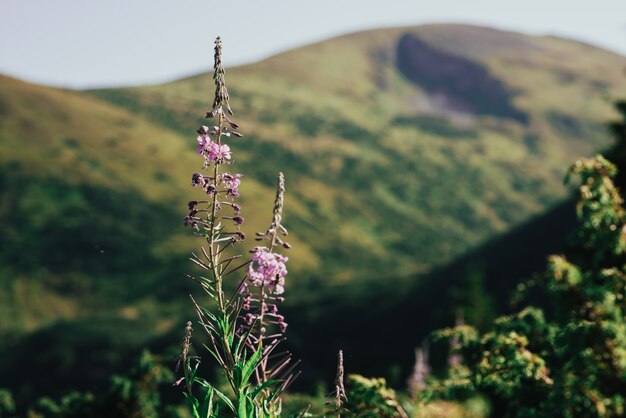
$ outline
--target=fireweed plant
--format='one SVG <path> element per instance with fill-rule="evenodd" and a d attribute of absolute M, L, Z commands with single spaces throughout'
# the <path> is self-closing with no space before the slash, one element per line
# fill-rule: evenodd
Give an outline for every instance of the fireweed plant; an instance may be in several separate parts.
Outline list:
<path fill-rule="evenodd" d="M 187 276 L 200 285 L 209 297 L 208 308 L 192 299 L 198 316 L 198 323 L 208 337 L 206 348 L 224 374 L 232 393 L 224 393 L 206 380 L 197 375 L 200 359 L 189 355 L 192 326 L 189 322 L 185 329 L 180 360 L 184 375 L 179 381 L 190 404 L 194 418 L 212 417 L 267 418 L 279 417 L 281 412 L 281 395 L 298 374 L 294 371 L 298 363 L 294 362 L 289 352 L 277 350 L 284 337 L 287 325 L 278 308 L 283 298 L 288 259 L 276 251 L 280 248 L 287 249 L 291 246 L 283 240 L 288 232 L 281 223 L 285 188 L 284 176 L 279 172 L 272 220 L 267 230 L 256 234 L 256 239 L 261 245 L 251 249 L 252 258 L 246 261 L 242 254 L 232 255 L 233 249 L 246 238 L 240 227 L 244 221 L 237 199 L 242 175 L 229 171 L 233 159 L 230 147 L 224 141 L 229 138 L 242 136 L 233 120 L 222 62 L 222 44 L 219 37 L 215 40 L 214 65 L 215 98 L 206 118 L 214 120 L 214 126 L 201 126 L 197 132 L 197 152 L 203 159 L 203 173 L 192 174 L 192 186 L 202 190 L 204 198 L 187 203 L 189 212 L 183 222 L 206 241 L 199 254 L 192 253 L 191 260 L 206 272 L 206 276 Z M 225 291 L 226 280 L 238 284 L 233 292 Z"/>

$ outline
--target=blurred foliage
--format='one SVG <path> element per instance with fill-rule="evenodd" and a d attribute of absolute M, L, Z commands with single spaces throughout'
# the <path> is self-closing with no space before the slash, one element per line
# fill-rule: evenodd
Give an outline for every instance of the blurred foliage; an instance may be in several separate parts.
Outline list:
<path fill-rule="evenodd" d="M 437 332 L 435 337 L 457 341 L 456 351 L 463 356 L 463 364 L 449 371 L 449 377 L 437 380 L 431 385 L 429 396 L 446 399 L 462 399 L 481 393 L 491 401 L 496 417 L 547 417 L 581 418 L 618 417 L 624 415 L 624 395 L 626 391 L 626 320 L 624 315 L 626 306 L 626 267 L 610 265 L 617 261 L 615 257 L 624 254 L 624 225 L 626 221 L 621 198 L 611 179 L 616 173 L 616 167 L 602 156 L 576 162 L 570 171 L 581 176 L 578 216 L 580 224 L 576 237 L 584 252 L 576 265 L 563 256 L 550 256 L 543 283 L 554 309 L 553 318 L 546 318 L 541 309 L 529 307 L 519 313 L 499 318 L 488 332 L 481 333 L 466 325 Z"/>
<path fill-rule="evenodd" d="M 426 404 L 422 404 L 417 406 L 411 416 L 411 418 L 485 418 L 489 416 L 490 410 L 488 403 L 485 399 L 478 397 L 474 397 L 463 402 L 437 401 L 433 401 Z"/>
<path fill-rule="evenodd" d="M 594 159 L 578 160 L 570 169 L 568 174 L 579 174 L 582 184 L 579 190 L 580 195 L 577 207 L 577 216 L 581 223 L 576 235 L 582 246 L 593 252 L 591 263 L 598 264 L 608 256 L 622 254 L 626 248 L 625 230 L 620 229 L 622 220 L 624 216 L 623 201 L 617 189 L 611 180 L 617 173 L 617 167 L 602 156 L 598 156 Z"/>
<path fill-rule="evenodd" d="M 535 279 L 546 295 L 545 309 L 528 307 L 518 313 L 498 318 L 490 329 L 482 333 L 470 326 L 464 325 L 435 332 L 434 341 L 449 341 L 451 355 L 462 355 L 462 363 L 449 368 L 446 376 L 432 379 L 428 388 L 420 394 L 424 403 L 434 399 L 464 400 L 479 394 L 489 399 L 495 417 L 546 417 L 583 418 L 620 417 L 625 415 L 626 371 L 626 265 L 626 217 L 621 196 L 613 180 L 617 175 L 617 167 L 599 154 L 596 158 L 579 160 L 570 168 L 566 181 L 570 175 L 578 175 L 581 181 L 576 212 L 579 224 L 574 238 L 577 249 L 572 260 L 562 254 L 549 256 L 545 274 Z M 614 153 L 620 164 L 626 165 L 623 150 L 626 139 L 626 107 L 619 101 L 615 107 L 621 112 L 622 120 L 610 125 L 618 143 Z"/>
<path fill-rule="evenodd" d="M 451 287 L 451 295 L 458 309 L 457 315 L 461 315 L 465 323 L 482 330 L 489 326 L 495 318 L 496 310 L 492 295 L 487 288 L 485 282 L 484 272 L 481 266 L 477 265 L 471 265 L 468 269 L 464 283 L 460 286 Z"/>
<path fill-rule="evenodd" d="M 172 372 L 161 365 L 158 358 L 148 352 L 144 351 L 128 374 L 124 376 L 113 376 L 110 381 L 110 387 L 106 393 L 95 395 L 89 392 L 72 392 L 64 396 L 58 402 L 46 397 L 37 400 L 27 413 L 28 418 L 69 418 L 90 417 L 167 418 L 182 418 L 186 416 L 174 406 L 162 407 L 159 388 L 163 384 L 172 384 L 174 377 Z"/>
<path fill-rule="evenodd" d="M 325 402 L 323 394 L 312 395 L 299 393 L 286 393 L 283 397 L 283 401 L 282 416 L 287 417 L 297 417 L 304 411 L 313 416 L 322 416 L 325 411 L 324 402 Z"/>
<path fill-rule="evenodd" d="M 393 418 L 406 416 L 397 398 L 395 391 L 387 387 L 385 379 L 381 378 L 368 378 L 358 375 L 348 375 L 346 382 L 347 396 L 348 402 L 344 405 L 349 414 L 353 414 L 358 417 L 367 418 Z"/>
<path fill-rule="evenodd" d="M 10 391 L 6 389 L 0 388 L 0 417 L 10 417 L 15 411 L 15 403 L 12 395 Z"/>

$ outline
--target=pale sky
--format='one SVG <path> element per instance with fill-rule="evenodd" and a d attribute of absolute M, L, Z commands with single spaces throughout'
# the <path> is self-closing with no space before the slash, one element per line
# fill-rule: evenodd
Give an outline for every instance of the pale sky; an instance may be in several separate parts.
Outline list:
<path fill-rule="evenodd" d="M 0 72 L 30 81 L 58 86 L 80 88 L 145 84 L 163 82 L 208 70 L 212 64 L 211 43 L 217 35 L 223 36 L 225 52 L 224 63 L 229 66 L 255 61 L 290 48 L 354 31 L 384 27 L 430 23 L 469 23 L 542 35 L 547 34 L 563 36 L 585 41 L 626 55 L 626 0 L 388 0 L 384 1 L 356 0 L 228 0 L 222 1 L 202 0 L 0 0 Z"/>

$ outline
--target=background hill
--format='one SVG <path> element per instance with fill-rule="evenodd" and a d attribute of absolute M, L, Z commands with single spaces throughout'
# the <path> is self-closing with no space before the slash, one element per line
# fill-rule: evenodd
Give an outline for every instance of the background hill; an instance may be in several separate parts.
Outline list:
<path fill-rule="evenodd" d="M 566 168 L 576 157 L 607 148 L 610 142 L 602 124 L 612 117 L 610 98 L 624 92 L 626 58 L 592 46 L 554 37 L 536 37 L 463 25 L 430 25 L 357 33 L 296 49 L 254 64 L 226 70 L 232 105 L 246 138 L 232 142 L 237 170 L 244 173 L 242 194 L 247 233 L 262 229 L 270 221 L 275 173 L 282 169 L 287 177 L 286 226 L 293 232 L 288 293 L 291 344 L 305 357 L 305 367 L 318 369 L 337 348 L 330 343 L 321 348 L 309 342 L 319 329 L 333 330 L 335 342 L 350 346 L 359 337 L 345 328 L 372 333 L 371 343 L 352 354 L 355 367 L 387 370 L 397 359 L 410 357 L 413 342 L 446 314 L 429 315 L 435 307 L 453 317 L 455 307 L 438 305 L 449 300 L 447 283 L 464 279 L 465 271 L 445 266 L 557 205 L 569 194 L 560 181 Z M 0 325 L 5 355 L 0 356 L 0 386 L 20 386 L 24 397 L 38 390 L 15 365 L 25 363 L 29 345 L 45 343 L 59 348 L 29 365 L 47 364 L 50 377 L 72 374 L 77 364 L 99 364 L 76 383 L 95 381 L 126 360 L 128 352 L 150 344 L 158 348 L 178 339 L 179 328 L 193 313 L 185 298 L 191 286 L 181 277 L 193 269 L 185 258 L 199 244 L 182 225 L 186 201 L 197 195 L 189 185 L 191 174 L 199 169 L 194 132 L 213 97 L 209 73 L 162 85 L 81 92 L 48 88 L 0 76 L 0 264 L 1 268 Z M 404 301 L 419 300 L 422 314 L 403 316 L 404 329 L 386 328 L 410 335 L 385 364 L 372 365 L 367 356 L 389 344 L 372 328 L 385 326 L 374 320 L 379 313 L 404 312 Z M 513 287 L 517 278 L 500 278 L 499 298 Z M 77 352 L 94 352 L 96 345 L 104 351 L 87 359 Z M 346 328 L 331 327 L 338 316 Z"/>

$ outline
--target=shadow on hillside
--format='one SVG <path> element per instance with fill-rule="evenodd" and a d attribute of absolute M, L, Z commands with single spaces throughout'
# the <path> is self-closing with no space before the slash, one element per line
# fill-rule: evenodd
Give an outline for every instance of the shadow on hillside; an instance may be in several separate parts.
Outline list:
<path fill-rule="evenodd" d="M 503 82 L 492 75 L 486 67 L 469 59 L 442 51 L 431 46 L 413 34 L 406 34 L 400 38 L 397 47 L 397 67 L 407 78 L 421 87 L 430 95 L 432 100 L 446 110 L 457 112 L 510 118 L 524 124 L 528 123 L 528 115 L 514 107 L 512 103 L 513 92 L 507 89 Z"/>
<path fill-rule="evenodd" d="M 453 325 L 456 305 L 451 289 L 463 287 L 470 271 L 477 265 L 481 265 L 486 290 L 494 299 L 497 313 L 511 311 L 510 296 L 518 283 L 535 273 L 544 271 L 547 255 L 561 253 L 566 249 L 569 235 L 576 225 L 575 198 L 571 197 L 545 214 L 465 255 L 448 265 L 416 279 L 412 288 L 399 294 L 389 282 L 390 278 L 367 298 L 354 307 L 346 308 L 339 290 L 325 302 L 324 316 L 308 322 L 303 315 L 286 312 L 286 316 L 291 319 L 290 328 L 297 330 L 303 344 L 296 340 L 293 348 L 303 360 L 303 373 L 299 385 L 306 388 L 319 380 L 331 381 L 337 348 L 343 349 L 346 356 L 346 371 L 373 376 L 386 376 L 395 385 L 403 386 L 405 376 L 411 370 L 414 359 L 413 349 L 434 329 Z"/>

